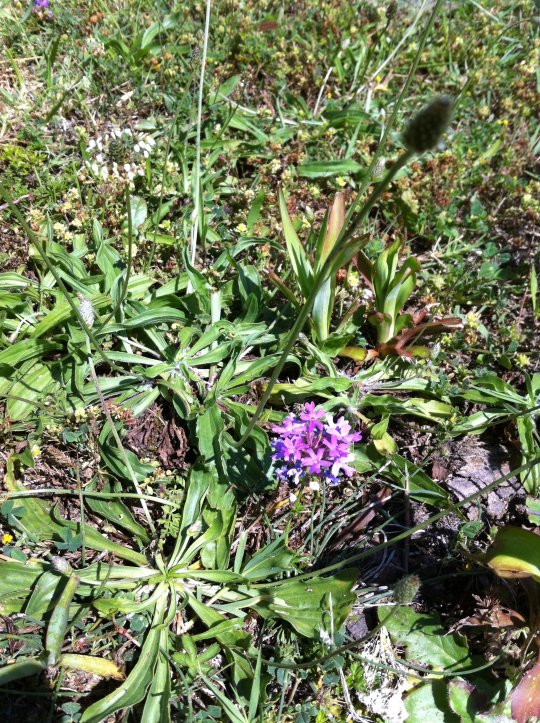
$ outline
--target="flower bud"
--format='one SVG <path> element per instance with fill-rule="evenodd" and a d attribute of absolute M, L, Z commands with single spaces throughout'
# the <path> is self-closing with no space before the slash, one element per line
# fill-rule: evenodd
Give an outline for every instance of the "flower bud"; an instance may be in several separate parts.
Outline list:
<path fill-rule="evenodd" d="M 451 115 L 453 105 L 451 97 L 445 96 L 441 96 L 434 99 L 414 116 L 408 123 L 402 136 L 402 140 L 408 149 L 417 153 L 422 153 L 428 150 L 435 148 L 441 136 L 447 128 Z"/>
<path fill-rule="evenodd" d="M 421 584 L 420 578 L 416 575 L 410 575 L 401 579 L 395 584 L 393 592 L 393 598 L 395 602 L 404 605 L 409 605 L 417 594 Z"/>

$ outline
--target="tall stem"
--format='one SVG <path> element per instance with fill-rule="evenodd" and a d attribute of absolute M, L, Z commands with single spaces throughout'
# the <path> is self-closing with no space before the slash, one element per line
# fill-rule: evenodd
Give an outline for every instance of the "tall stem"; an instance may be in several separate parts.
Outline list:
<path fill-rule="evenodd" d="M 335 267 L 336 261 L 341 260 L 345 251 L 351 259 L 354 253 L 368 242 L 362 239 L 356 243 L 350 243 L 351 238 L 358 227 L 365 219 L 373 206 L 380 198 L 396 174 L 409 160 L 413 153 L 407 150 L 403 152 L 381 182 L 366 201 L 356 217 L 354 217 L 339 242 L 334 246 L 314 280 L 311 290 L 287 338 L 285 346 L 251 420 L 245 432 L 237 443 L 238 448 L 245 442 L 262 413 L 277 380 L 297 339 L 307 320 L 318 292 L 326 280 L 336 271 Z"/>
<path fill-rule="evenodd" d="M 200 72 L 198 101 L 197 122 L 196 149 L 196 161 L 194 171 L 193 185 L 194 201 L 194 210 L 192 218 L 190 253 L 191 264 L 194 265 L 195 261 L 198 230 L 200 219 L 201 210 L 200 206 L 201 188 L 200 180 L 201 172 L 201 142 L 202 112 L 205 72 L 208 44 L 211 8 L 211 0 L 207 0 L 206 8 L 203 49 Z M 188 282 L 187 293 L 193 291 L 191 281 Z"/>

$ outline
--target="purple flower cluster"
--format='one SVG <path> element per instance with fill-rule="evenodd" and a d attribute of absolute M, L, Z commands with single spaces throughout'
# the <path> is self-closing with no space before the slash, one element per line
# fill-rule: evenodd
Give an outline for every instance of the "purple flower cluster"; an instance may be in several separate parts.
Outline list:
<path fill-rule="evenodd" d="M 291 413 L 280 425 L 275 425 L 272 430 L 279 437 L 272 444 L 274 461 L 282 463 L 277 472 L 278 477 L 283 481 L 288 480 L 297 485 L 303 477 L 314 475 L 319 476 L 326 482 L 337 483 L 342 472 L 349 477 L 354 473 L 354 469 L 347 464 L 353 459 L 350 448 L 352 444 L 361 440 L 361 433 L 351 431 L 351 426 L 343 416 L 335 421 L 324 409 L 316 408 L 315 402 L 306 403 L 303 412 L 297 417 Z"/>
<path fill-rule="evenodd" d="M 50 0 L 34 0 L 34 5 L 36 9 L 44 9 L 48 8 L 50 4 Z"/>

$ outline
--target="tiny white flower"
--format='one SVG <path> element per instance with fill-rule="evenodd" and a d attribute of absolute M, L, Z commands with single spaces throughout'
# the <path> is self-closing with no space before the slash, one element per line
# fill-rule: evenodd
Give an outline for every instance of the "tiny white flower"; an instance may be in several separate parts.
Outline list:
<path fill-rule="evenodd" d="M 318 481 L 316 480 L 311 480 L 309 483 L 309 488 L 310 490 L 318 492 L 320 489 L 320 485 Z"/>
<path fill-rule="evenodd" d="M 96 157 L 96 162 L 99 163 L 103 163 L 104 159 L 104 157 L 102 153 L 98 153 Z"/>
<path fill-rule="evenodd" d="M 140 150 L 140 146 L 138 143 L 134 145 L 134 150 L 137 154 Z"/>
<path fill-rule="evenodd" d="M 125 163 L 123 167 L 125 172 L 129 173 L 131 170 L 130 164 L 129 163 Z"/>

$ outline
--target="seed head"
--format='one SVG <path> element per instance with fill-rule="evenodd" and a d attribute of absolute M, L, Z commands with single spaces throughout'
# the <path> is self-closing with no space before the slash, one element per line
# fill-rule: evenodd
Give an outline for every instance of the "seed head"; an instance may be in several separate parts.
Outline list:
<path fill-rule="evenodd" d="M 51 567 L 57 572 L 64 575 L 69 576 L 72 574 L 73 570 L 71 566 L 64 558 L 57 556 L 53 556 L 50 561 L 51 563 Z"/>
<path fill-rule="evenodd" d="M 79 310 L 82 318 L 88 327 L 92 327 L 94 320 L 94 313 L 93 306 L 90 300 L 83 295 L 84 294 L 78 293 L 79 301 Z"/>
<path fill-rule="evenodd" d="M 393 592 L 393 597 L 396 602 L 403 605 L 409 605 L 417 594 L 421 584 L 420 578 L 416 575 L 409 575 L 398 581 L 395 586 Z"/>
<path fill-rule="evenodd" d="M 418 153 L 422 153 L 428 150 L 435 148 L 441 136 L 447 128 L 451 115 L 453 105 L 451 97 L 445 96 L 441 96 L 434 99 L 414 116 L 409 122 L 406 127 L 402 137 L 404 143 L 408 149 Z"/>

